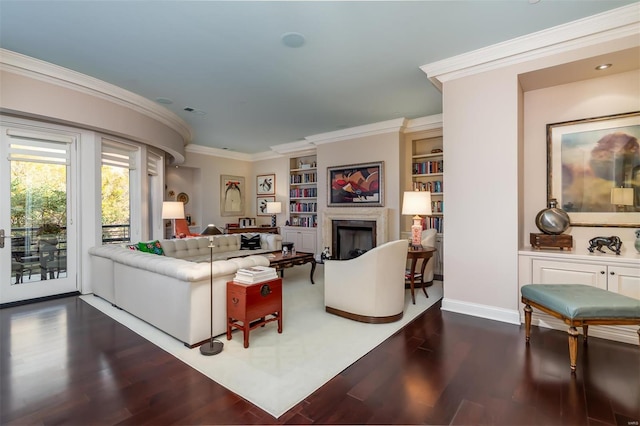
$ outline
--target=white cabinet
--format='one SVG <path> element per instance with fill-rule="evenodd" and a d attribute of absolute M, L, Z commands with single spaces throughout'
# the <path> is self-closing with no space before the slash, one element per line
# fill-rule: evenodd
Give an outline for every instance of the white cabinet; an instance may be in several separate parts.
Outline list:
<path fill-rule="evenodd" d="M 589 285 L 635 298 L 640 300 L 640 256 L 628 257 L 569 254 L 562 254 L 557 252 L 540 250 L 520 250 L 519 255 L 519 286 L 530 284 L 580 284 Z M 637 326 L 595 326 L 590 328 L 589 334 L 599 337 L 638 345 Z M 532 320 L 533 324 L 566 331 L 567 327 L 563 322 L 543 313 L 538 312 L 534 309 Z M 520 305 L 521 322 L 524 317 L 521 303 Z"/>
<path fill-rule="evenodd" d="M 307 229 L 300 227 L 285 227 L 287 226 L 281 228 L 281 233 L 283 237 L 283 242 L 292 242 L 297 251 L 302 252 L 314 253 L 315 255 L 317 244 L 317 232 L 316 228 Z"/>
<path fill-rule="evenodd" d="M 595 264 L 581 263 L 534 258 L 532 261 L 532 283 L 545 284 L 581 284 L 593 286 L 603 289 L 607 289 L 607 277 L 606 272 L 607 266 Z"/>
<path fill-rule="evenodd" d="M 640 266 L 633 267 L 615 266 L 608 266 L 607 272 L 608 276 L 607 280 L 608 284 L 608 290 L 628 296 L 633 298 L 640 299 Z"/>
<path fill-rule="evenodd" d="M 585 284 L 640 299 L 640 267 L 629 267 L 613 265 L 605 263 L 589 263 L 566 261 L 559 261 L 533 258 L 532 263 L 532 282 L 543 284 Z"/>

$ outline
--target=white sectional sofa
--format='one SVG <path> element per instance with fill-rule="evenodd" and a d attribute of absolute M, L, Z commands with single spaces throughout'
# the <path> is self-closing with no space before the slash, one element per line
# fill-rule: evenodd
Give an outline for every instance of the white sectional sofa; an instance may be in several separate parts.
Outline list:
<path fill-rule="evenodd" d="M 226 332 L 226 282 L 231 281 L 238 269 L 258 265 L 269 266 L 268 258 L 259 254 L 281 249 L 282 236 L 275 234 L 261 234 L 261 248 L 256 250 L 240 250 L 241 234 L 213 236 L 214 261 L 210 262 L 209 237 L 192 238 L 179 240 L 159 240 L 165 255 L 158 255 L 132 250 L 126 246 L 108 245 L 91 248 L 92 288 L 94 294 L 180 340 L 191 348 L 210 338 L 211 311 L 210 292 L 210 277 L 213 276 L 213 335 L 218 335 Z"/>

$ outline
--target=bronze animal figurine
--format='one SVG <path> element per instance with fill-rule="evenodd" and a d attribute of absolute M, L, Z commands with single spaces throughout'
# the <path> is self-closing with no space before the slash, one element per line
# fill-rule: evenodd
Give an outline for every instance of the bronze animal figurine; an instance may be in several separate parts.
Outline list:
<path fill-rule="evenodd" d="M 620 255 L 620 251 L 622 243 L 619 237 L 615 236 L 609 237 L 596 237 L 590 240 L 588 250 L 592 253 L 594 252 L 594 248 L 600 252 L 605 253 L 602 249 L 602 247 L 606 247 L 610 250 L 616 253 L 616 255 Z"/>

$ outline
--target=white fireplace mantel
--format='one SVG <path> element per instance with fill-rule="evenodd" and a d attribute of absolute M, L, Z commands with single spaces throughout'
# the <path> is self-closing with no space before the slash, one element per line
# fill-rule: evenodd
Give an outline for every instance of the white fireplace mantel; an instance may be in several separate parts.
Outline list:
<path fill-rule="evenodd" d="M 322 213 L 322 247 L 332 247 L 332 220 L 364 220 L 376 222 L 376 235 L 377 245 L 380 245 L 388 241 L 388 209 L 383 207 L 370 207 L 366 208 L 360 207 L 350 207 L 344 208 L 328 207 Z"/>

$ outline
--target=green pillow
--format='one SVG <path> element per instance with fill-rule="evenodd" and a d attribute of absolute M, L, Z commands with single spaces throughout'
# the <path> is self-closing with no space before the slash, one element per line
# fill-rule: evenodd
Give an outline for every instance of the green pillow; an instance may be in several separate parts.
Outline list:
<path fill-rule="evenodd" d="M 159 241 L 157 240 L 153 240 L 155 241 L 145 242 L 139 242 L 138 245 L 140 251 L 159 255 L 164 255 L 164 252 L 162 247 Z"/>

